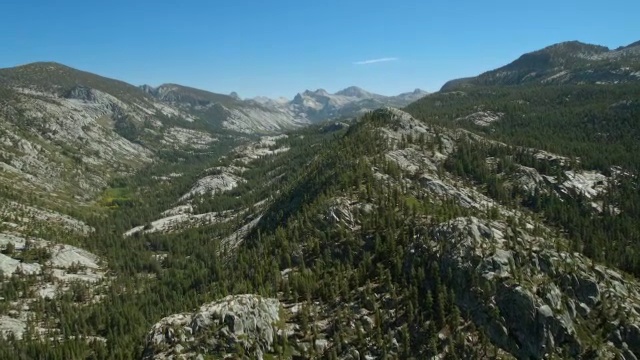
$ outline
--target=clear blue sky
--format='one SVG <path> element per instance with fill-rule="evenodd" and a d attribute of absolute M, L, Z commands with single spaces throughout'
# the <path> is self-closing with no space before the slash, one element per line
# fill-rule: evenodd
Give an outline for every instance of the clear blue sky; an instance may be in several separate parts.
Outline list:
<path fill-rule="evenodd" d="M 0 68 L 38 61 L 53 61 L 135 84 L 173 82 L 223 93 L 237 91 L 243 98 L 259 95 L 293 97 L 299 90 L 320 88 L 335 91 L 350 85 L 357 85 L 374 92 L 390 94 L 421 88 L 434 91 L 449 79 L 477 74 L 504 65 L 522 54 L 560 41 L 575 40 L 615 47 L 640 40 L 640 0 L 584 0 L 492 1 L 464 0 L 436 1 L 326 0 L 322 1 L 248 0 L 174 1 L 8 0 L 0 3 Z M 364 64 L 355 63 L 381 58 L 396 58 L 389 61 Z"/>

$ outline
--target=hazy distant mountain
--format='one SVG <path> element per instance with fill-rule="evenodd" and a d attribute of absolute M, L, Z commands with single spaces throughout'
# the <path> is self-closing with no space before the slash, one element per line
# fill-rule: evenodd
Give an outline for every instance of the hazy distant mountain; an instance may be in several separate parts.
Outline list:
<path fill-rule="evenodd" d="M 448 81 L 441 90 L 446 91 L 461 87 L 479 85 L 499 85 L 538 84 L 622 83 L 636 81 L 640 81 L 640 41 L 612 51 L 606 47 L 582 43 L 577 41 L 572 41 L 552 45 L 540 50 L 525 54 L 511 63 L 498 69 L 486 72 L 476 77 Z"/>
<path fill-rule="evenodd" d="M 295 128 L 309 123 L 356 115 L 384 106 L 403 107 L 427 93 L 420 90 L 391 97 L 371 93 L 360 88 L 353 86 L 333 94 L 321 89 L 314 91 L 305 91 L 295 96 L 293 100 L 261 98 L 244 100 L 235 92 L 228 95 L 220 94 L 176 84 L 163 84 L 156 87 L 145 85 L 137 87 L 121 81 L 106 78 L 53 63 L 37 63 L 14 68 L 0 70 L 0 83 L 12 89 L 37 89 L 50 95 L 68 98 L 76 98 L 86 101 L 105 101 L 103 97 L 108 95 L 130 106 L 131 111 L 150 108 L 143 116 L 122 116 L 118 121 L 119 131 L 123 132 L 142 127 L 143 120 L 139 120 L 140 125 L 131 119 L 142 118 L 156 113 L 160 107 L 173 116 L 178 113 L 184 119 L 202 121 L 215 128 L 232 130 L 247 133 L 272 133 Z M 108 109 L 121 109 L 125 107 L 119 105 Z"/>
<path fill-rule="evenodd" d="M 287 104 L 290 100 L 284 97 L 281 97 L 274 99 L 267 97 L 263 96 L 260 96 L 256 97 L 251 99 L 251 100 L 265 105 L 269 104 L 273 104 L 280 105 Z"/>
<path fill-rule="evenodd" d="M 415 90 L 411 92 L 403 93 L 394 97 L 396 99 L 399 101 L 404 102 L 404 101 L 409 102 L 417 101 L 418 100 L 429 94 L 429 93 L 423 90 L 419 89 L 415 89 Z"/>
<path fill-rule="evenodd" d="M 301 126 L 308 122 L 305 118 L 296 116 L 285 107 L 279 106 L 278 102 L 272 103 L 267 101 L 241 100 L 240 96 L 234 92 L 229 95 L 220 94 L 176 84 L 164 84 L 154 88 L 147 85 L 140 86 L 144 91 L 152 95 L 162 102 L 189 112 L 201 119 L 221 128 L 247 133 L 260 132 L 276 132 Z"/>
<path fill-rule="evenodd" d="M 144 91 L 165 102 L 180 104 L 186 104 L 197 107 L 205 107 L 214 104 L 220 104 L 229 106 L 233 106 L 239 104 L 240 100 L 236 97 L 228 95 L 214 93 L 203 90 L 175 84 L 164 84 L 154 88 L 147 85 L 140 86 Z"/>
<path fill-rule="evenodd" d="M 354 116 L 368 111 L 387 106 L 403 107 L 414 101 L 428 94 L 428 93 L 417 88 L 415 91 L 401 94 L 397 96 L 386 96 L 372 93 L 355 86 L 352 86 L 332 94 L 323 89 L 312 91 L 308 90 L 298 94 L 294 98 L 287 106 L 294 112 L 314 122 L 325 120 L 333 118 Z"/>
<path fill-rule="evenodd" d="M 291 100 L 284 98 L 273 99 L 266 97 L 257 97 L 252 99 L 242 100 L 236 92 L 231 95 L 218 94 L 175 84 L 165 84 L 155 88 L 145 85 L 141 86 L 142 90 L 162 101 L 172 105 L 198 112 L 202 117 L 229 129 L 245 132 L 262 132 L 293 128 L 311 122 L 318 122 L 335 118 L 354 116 L 372 110 L 386 106 L 403 107 L 429 93 L 419 89 L 396 96 L 386 96 L 372 93 L 355 86 L 352 86 L 332 94 L 322 88 L 314 91 L 308 90 L 298 94 Z"/>
<path fill-rule="evenodd" d="M 354 86 L 352 86 L 335 93 L 335 95 L 338 95 L 350 97 L 365 99 L 369 98 L 382 97 L 382 96 L 374 94 L 364 90 L 361 88 Z"/>

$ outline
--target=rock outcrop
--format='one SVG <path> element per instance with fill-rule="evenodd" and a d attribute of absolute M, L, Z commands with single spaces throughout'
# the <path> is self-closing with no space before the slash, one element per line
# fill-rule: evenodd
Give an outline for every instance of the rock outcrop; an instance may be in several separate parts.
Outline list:
<path fill-rule="evenodd" d="M 456 121 L 465 121 L 470 122 L 478 126 L 486 127 L 497 121 L 498 121 L 502 118 L 504 114 L 500 113 L 496 113 L 488 111 L 480 111 L 461 118 L 456 119 Z"/>
<path fill-rule="evenodd" d="M 265 352 L 271 351 L 275 339 L 277 335 L 277 327 L 280 320 L 281 307 L 278 299 L 266 298 L 255 295 L 232 295 L 220 300 L 201 306 L 197 312 L 172 315 L 163 319 L 154 325 L 148 334 L 146 347 L 143 359 L 188 359 L 201 358 L 205 355 L 218 356 L 223 359 L 230 354 L 237 354 L 244 353 L 251 359 L 262 359 Z"/>
<path fill-rule="evenodd" d="M 180 198 L 181 201 L 187 200 L 199 195 L 211 194 L 214 195 L 217 193 L 231 190 L 239 185 L 239 183 L 244 182 L 244 180 L 238 176 L 232 173 L 222 172 L 222 173 L 201 178 L 196 183 L 187 193 Z"/>
<path fill-rule="evenodd" d="M 637 345 L 636 330 L 640 328 L 640 286 L 635 282 L 606 267 L 595 264 L 580 254 L 563 251 L 563 240 L 554 238 L 549 232 L 536 236 L 518 226 L 500 221 L 483 220 L 473 217 L 455 219 L 439 226 L 432 232 L 432 238 L 416 244 L 407 256 L 408 264 L 427 259 L 440 262 L 444 272 L 454 274 L 451 284 L 455 289 L 459 306 L 469 313 L 474 322 L 487 333 L 495 344 L 522 359 L 542 359 L 552 352 L 558 352 L 564 356 L 576 357 L 588 350 L 591 344 L 603 342 L 615 352 L 628 349 L 636 356 L 640 356 Z M 612 326 L 599 329 L 605 333 L 598 340 L 591 317 L 596 315 L 608 320 Z M 616 339 L 609 344 L 606 339 Z"/>

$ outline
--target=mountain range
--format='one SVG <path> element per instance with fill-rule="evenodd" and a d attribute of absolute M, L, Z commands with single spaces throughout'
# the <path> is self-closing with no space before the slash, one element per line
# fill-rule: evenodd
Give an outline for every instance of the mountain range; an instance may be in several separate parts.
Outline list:
<path fill-rule="evenodd" d="M 199 114 L 201 118 L 212 119 L 223 124 L 225 128 L 241 132 L 262 132 L 275 131 L 294 128 L 303 124 L 314 123 L 336 118 L 357 116 L 374 109 L 384 106 L 391 106 L 402 107 L 428 94 L 420 89 L 395 96 L 385 96 L 371 93 L 354 86 L 345 89 L 332 94 L 322 89 L 311 91 L 307 90 L 298 94 L 290 101 L 284 98 L 274 99 L 259 97 L 252 99 L 243 100 L 237 95 L 223 95 L 173 84 L 164 84 L 155 88 L 145 85 L 140 88 L 165 103 Z M 261 119 L 257 123 L 254 119 Z"/>
<path fill-rule="evenodd" d="M 137 86 L 48 62 L 0 70 L 0 359 L 197 359 L 220 358 L 261 359 L 637 359 L 640 355 L 640 81 L 640 41 L 614 50 L 570 41 L 525 54 L 508 65 L 470 78 L 454 80 L 432 95 L 419 90 L 388 98 L 353 86 L 332 94 L 322 89 L 302 91 L 292 99 L 242 98 L 237 94 L 219 94 L 175 84 Z"/>
<path fill-rule="evenodd" d="M 36 63 L 0 70 L 0 98 L 4 111 L 0 123 L 4 136 L 0 147 L 5 171 L 0 176 L 14 179 L 24 189 L 35 189 L 53 192 L 60 201 L 75 197 L 89 198 L 114 175 L 130 173 L 152 161 L 154 154 L 167 148 L 182 149 L 198 149 L 220 140 L 230 131 L 248 134 L 281 132 L 336 117 L 354 115 L 385 105 L 405 105 L 425 93 L 419 91 L 394 97 L 384 97 L 353 88 L 344 91 L 354 96 L 324 94 L 306 91 L 295 98 L 304 100 L 287 102 L 242 100 L 237 96 L 224 95 L 174 84 L 166 84 L 155 88 L 148 86 L 136 86 L 54 63 Z M 85 171 L 76 171 L 80 165 Z"/>

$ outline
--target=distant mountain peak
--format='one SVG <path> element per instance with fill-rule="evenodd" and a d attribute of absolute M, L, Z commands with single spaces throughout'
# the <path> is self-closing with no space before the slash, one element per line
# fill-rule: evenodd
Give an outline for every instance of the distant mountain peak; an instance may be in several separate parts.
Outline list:
<path fill-rule="evenodd" d="M 551 45 L 540 50 L 529 53 L 529 54 L 546 53 L 550 53 L 555 55 L 564 56 L 577 56 L 594 55 L 610 51 L 608 47 L 597 45 L 590 44 L 573 40 L 575 41 L 568 41 L 555 44 Z M 528 55 L 527 53 L 524 56 Z"/>
<path fill-rule="evenodd" d="M 372 94 L 359 87 L 355 86 L 351 86 L 349 87 L 335 93 L 337 95 L 360 98 L 369 98 L 373 97 Z"/>
<path fill-rule="evenodd" d="M 412 102 L 417 100 L 429 94 L 428 92 L 423 90 L 419 88 L 415 88 L 412 92 L 403 93 L 397 96 L 398 98 L 402 99 L 406 102 Z"/>
<path fill-rule="evenodd" d="M 258 103 L 264 105 L 285 106 L 290 102 L 290 100 L 284 97 L 279 97 L 274 99 L 264 96 L 257 96 L 250 100 Z"/>
<path fill-rule="evenodd" d="M 68 69 L 77 70 L 63 64 L 51 61 L 44 61 L 42 62 L 35 62 L 22 65 L 16 67 L 16 69 L 37 69 L 35 68 L 44 69 L 51 69 L 49 70 L 58 69 Z"/>

